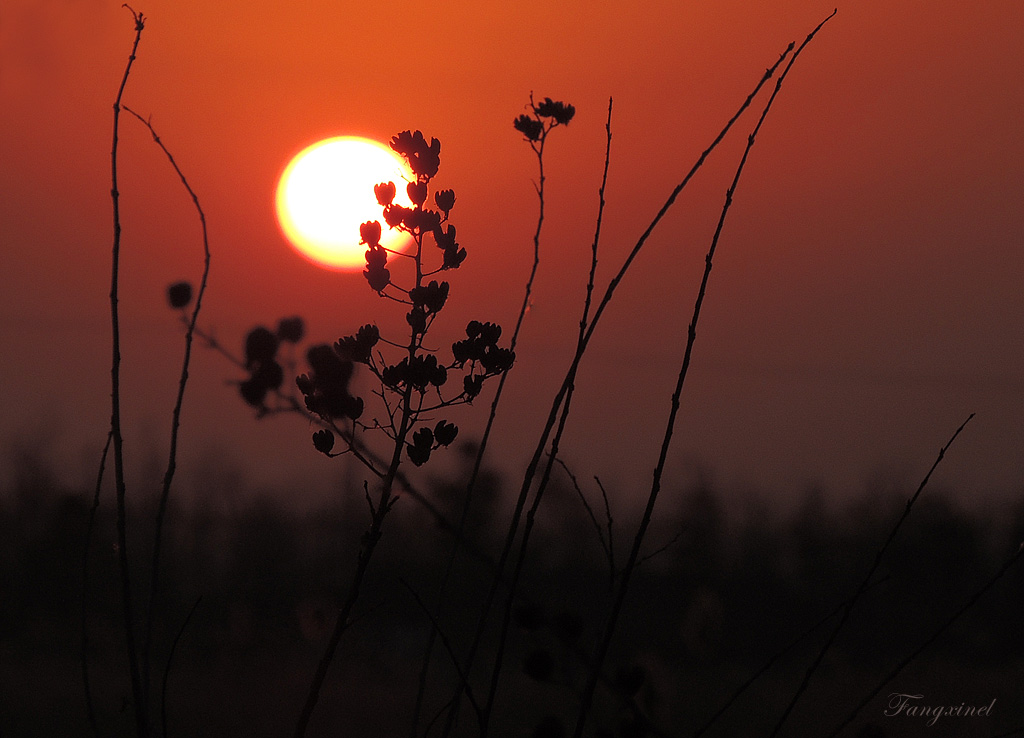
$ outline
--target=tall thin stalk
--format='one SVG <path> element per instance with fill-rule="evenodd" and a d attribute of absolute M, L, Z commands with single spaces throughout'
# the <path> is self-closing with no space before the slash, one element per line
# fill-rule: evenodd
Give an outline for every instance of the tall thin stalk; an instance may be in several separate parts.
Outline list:
<path fill-rule="evenodd" d="M 544 164 L 544 154 L 548 137 L 553 130 L 563 124 L 556 120 L 539 128 L 537 139 L 527 139 L 537 159 L 538 179 L 535 185 L 538 202 L 538 213 L 532 241 L 533 249 L 533 258 L 530 271 L 524 290 L 523 298 L 510 341 L 510 350 L 514 352 L 522 326 L 531 304 L 533 287 L 540 263 L 540 245 L 545 216 L 545 192 L 546 178 Z M 466 486 L 458 525 L 459 535 L 455 540 L 446 564 L 437 596 L 438 611 L 443 603 L 455 561 L 468 519 L 478 478 L 496 417 L 508 373 L 500 377 L 489 411 Z M 421 669 L 412 725 L 412 736 L 415 738 L 425 692 L 431 655 L 437 635 L 437 628 L 432 626 Z M 445 733 L 449 732 L 457 715 L 459 702 L 456 698 L 448 714 Z M 529 108 L 536 114 L 538 109 L 531 91 Z M 483 713 L 484 723 L 489 713 L 490 700 Z M 496 575 L 498 581 L 503 580 L 500 570 Z M 463 672 L 460 676 L 464 684 L 466 678 Z M 602 207 L 604 184 L 602 182 Z"/>
<path fill-rule="evenodd" d="M 121 581 L 122 607 L 137 732 L 139 738 L 145 738 L 149 731 L 148 712 L 136 641 L 127 540 L 126 499 L 120 400 L 120 332 L 118 306 L 119 264 L 121 239 L 117 160 L 121 101 L 136 54 L 145 22 L 143 15 L 124 5 L 132 14 L 135 24 L 135 38 L 113 106 L 113 135 L 111 155 L 111 193 L 113 208 L 113 236 L 110 298 L 112 338 L 111 389 L 111 435 L 113 444 L 117 516 L 118 553 Z"/>
<path fill-rule="evenodd" d="M 504 608 L 496 652 L 493 662 L 485 718 L 489 719 L 497 692 L 514 604 L 516 599 L 519 579 L 525 564 L 527 549 L 543 490 L 550 478 L 551 470 L 558 453 L 558 433 L 549 453 L 543 477 L 531 507 L 527 513 L 520 549 L 513 571 Z M 606 144 L 602 180 L 598 192 L 598 209 L 591 249 L 591 261 L 580 320 L 577 348 L 581 343 L 585 334 L 594 289 L 598 259 L 598 251 L 605 204 L 605 195 L 609 167 L 612 136 L 611 129 L 613 102 L 609 99 L 606 123 Z M 564 402 L 560 428 L 567 420 L 573 388 L 571 386 Z"/>
<path fill-rule="evenodd" d="M 652 519 L 658 496 L 680 405 L 680 398 L 690 364 L 696 336 L 696 330 L 712 267 L 713 258 L 727 216 L 732 204 L 734 194 L 756 138 L 789 72 L 802 51 L 829 19 L 836 15 L 834 11 L 813 30 L 796 50 L 776 82 L 774 89 L 750 135 L 732 181 L 726 193 L 724 205 L 705 260 L 706 264 L 688 329 L 686 347 L 671 400 L 670 411 L 646 506 L 627 561 L 620 578 L 617 593 L 603 631 L 582 697 L 574 737 L 581 738 L 591 706 L 600 671 L 607 655 L 640 553 L 641 547 Z"/>
<path fill-rule="evenodd" d="M 438 211 L 425 209 L 430 182 L 439 168 L 440 142 L 432 138 L 429 145 L 421 132 L 406 131 L 393 138 L 390 146 L 406 159 L 415 178 L 405 188 L 415 206 L 410 209 L 394 203 L 396 188 L 394 182 L 378 184 L 374 191 L 388 225 L 412 235 L 415 244 L 411 253 L 396 255 L 413 261 L 414 277 L 408 289 L 394 282 L 386 262 L 389 251 L 380 246 L 381 222 L 367 222 L 360 226 L 361 242 L 367 244 L 365 276 L 371 288 L 381 296 L 410 308 L 405 318 L 409 327 L 408 342 L 401 344 L 382 339 L 376 326 L 365 326 L 354 336 L 346 337 L 323 352 L 310 351 L 311 375 L 303 375 L 298 382 L 308 407 L 323 418 L 347 416 L 355 427 L 381 430 L 391 442 L 391 453 L 375 504 L 366 488 L 366 498 L 371 514 L 370 526 L 364 534 L 352 580 L 340 606 L 326 649 L 319 662 L 295 730 L 296 738 L 304 736 L 341 638 L 348 628 L 387 515 L 398 497 L 393 493 L 404 455 L 417 467 L 427 462 L 432 452 L 453 442 L 459 429 L 442 418 L 432 426 L 436 411 L 465 403 L 477 395 L 484 380 L 507 371 L 515 360 L 512 351 L 497 346 L 500 327 L 471 320 L 466 330 L 467 340 L 452 346 L 453 363 L 439 363 L 436 355 L 424 347 L 425 336 L 447 300 L 449 283 L 426 279 L 442 271 L 457 268 L 467 254 L 455 241 L 455 227 L 447 225 L 449 212 L 455 204 L 454 190 L 441 190 L 433 192 Z M 384 406 L 385 415 L 369 426 L 357 423 L 363 411 L 363 401 L 329 402 L 324 399 L 345 386 L 355 363 L 364 363 L 381 383 L 377 394 Z M 425 238 L 428 233 L 443 253 L 442 264 L 431 270 L 425 263 Z M 446 399 L 441 390 L 449 381 L 449 371 L 466 370 L 461 391 Z M 335 439 L 330 430 L 314 434 L 314 446 L 331 457 Z M 404 355 L 398 364 L 389 365 L 382 351 L 372 352 L 379 340 Z M 330 372 L 328 355 L 349 367 Z"/>
<path fill-rule="evenodd" d="M 150 662 L 153 624 L 159 590 L 160 563 L 165 516 L 176 466 L 178 437 L 181 419 L 181 412 L 189 373 L 192 345 L 204 293 L 206 289 L 210 265 L 210 252 L 205 214 L 198 198 L 173 156 L 158 136 L 150 121 L 128 107 L 123 105 L 124 110 L 134 116 L 147 127 L 155 142 L 167 157 L 189 195 L 198 214 L 201 227 L 204 258 L 202 274 L 185 335 L 185 344 L 176 400 L 173 409 L 168 460 L 163 479 L 156 518 L 151 564 L 149 597 L 146 616 L 142 654 L 142 666 L 143 688 L 148 697 L 151 668 Z"/>

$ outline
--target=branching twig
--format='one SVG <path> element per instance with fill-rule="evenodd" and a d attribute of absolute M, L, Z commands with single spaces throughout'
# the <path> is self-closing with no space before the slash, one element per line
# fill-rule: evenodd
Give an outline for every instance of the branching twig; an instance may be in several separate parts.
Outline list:
<path fill-rule="evenodd" d="M 524 291 L 523 299 L 510 342 L 510 350 L 514 352 L 522 325 L 530 308 L 533 286 L 540 262 L 540 244 L 545 216 L 545 188 L 544 153 L 547 137 L 554 128 L 560 125 L 557 120 L 540 126 L 537 138 L 529 141 L 537 158 L 538 166 L 538 181 L 535 186 L 538 198 L 538 215 L 533 238 L 533 260 Z M 459 532 L 463 532 L 468 518 L 473 496 L 494 423 L 508 373 L 504 373 L 500 378 L 495 392 L 466 487 L 459 523 Z M 423 660 L 412 728 L 413 736 L 416 732 L 435 634 L 432 629 Z M 438 592 L 438 609 L 443 601 L 458 550 L 457 540 L 448 559 Z M 459 704 L 459 696 L 454 696 L 443 735 L 448 735 L 453 727 Z M 494 585 L 503 580 L 503 566 L 499 565 Z M 476 646 L 474 642 L 465 673 L 471 668 Z M 531 91 L 530 106 L 535 115 L 539 112 Z M 489 712 L 489 699 L 482 732 L 486 734 L 486 716 Z M 469 686 L 463 678 L 462 690 Z M 603 187 L 602 183 L 602 206 L 603 202 Z"/>
<path fill-rule="evenodd" d="M 881 563 L 883 557 L 910 513 L 913 506 L 919 497 L 947 451 L 969 421 L 975 416 L 972 412 L 965 421 L 960 425 L 946 444 L 940 450 L 933 464 L 924 477 L 915 492 L 908 501 L 902 514 L 877 552 L 874 561 L 852 597 L 848 601 L 839 620 L 807 670 L 796 692 L 775 726 L 770 736 L 775 737 L 809 684 L 810 680 L 834 642 Z"/>
<path fill-rule="evenodd" d="M 611 574 L 609 586 L 613 586 L 615 574 L 615 565 L 612 550 L 605 538 L 604 531 L 587 499 L 583 492 L 575 475 L 560 457 L 557 462 L 569 478 L 578 497 L 594 527 L 604 554 L 608 561 Z M 605 505 L 608 512 L 607 519 L 611 520 L 610 513 L 607 502 L 607 498 L 605 494 Z M 611 529 L 609 524 L 609 533 Z"/>

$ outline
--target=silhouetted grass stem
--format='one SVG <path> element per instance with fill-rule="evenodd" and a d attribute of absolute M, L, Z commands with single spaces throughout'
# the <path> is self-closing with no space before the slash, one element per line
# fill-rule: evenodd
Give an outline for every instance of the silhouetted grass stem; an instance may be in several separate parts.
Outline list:
<path fill-rule="evenodd" d="M 669 415 L 646 506 L 628 558 L 620 577 L 617 593 L 597 648 L 593 664 L 581 698 L 581 703 L 574 734 L 575 738 L 581 738 L 592 702 L 600 671 L 606 658 L 635 568 L 640 557 L 640 550 L 650 524 L 661 486 L 663 474 L 680 405 L 680 399 L 690 363 L 696 336 L 696 330 L 712 267 L 714 254 L 739 181 L 756 138 L 781 88 L 783 82 L 802 51 L 827 21 L 835 15 L 835 10 L 813 30 L 796 50 L 776 82 L 775 87 L 750 135 L 731 183 L 727 190 L 723 207 L 705 260 L 706 264 L 687 333 L 687 341 L 675 388 L 671 397 Z"/>
<path fill-rule="evenodd" d="M 172 483 L 176 468 L 177 448 L 182 408 L 188 377 L 192 346 L 199 314 L 208 279 L 210 264 L 210 251 L 205 213 L 196 194 L 171 153 L 163 143 L 150 122 L 125 105 L 124 110 L 132 115 L 145 125 L 175 171 L 189 195 L 197 212 L 201 227 L 204 258 L 201 277 L 185 335 L 185 343 L 177 393 L 173 409 L 167 467 L 163 479 L 156 517 L 151 565 L 149 598 L 145 625 L 142 658 L 143 691 L 148 697 L 151 668 L 150 659 L 152 644 L 152 633 L 159 587 L 160 561 L 165 517 Z"/>
<path fill-rule="evenodd" d="M 111 434 L 114 453 L 114 463 L 117 517 L 118 556 L 121 582 L 122 606 L 137 733 L 140 738 L 145 738 L 149 731 L 147 702 L 144 691 L 136 642 L 127 543 L 126 498 L 120 401 L 120 332 L 118 306 L 118 297 L 121 226 L 120 220 L 117 159 L 121 102 L 144 28 L 144 16 L 125 5 L 132 14 L 135 24 L 135 38 L 113 106 L 113 137 L 111 155 L 111 193 L 113 209 L 113 237 L 110 300 L 112 337 L 111 390 Z"/>

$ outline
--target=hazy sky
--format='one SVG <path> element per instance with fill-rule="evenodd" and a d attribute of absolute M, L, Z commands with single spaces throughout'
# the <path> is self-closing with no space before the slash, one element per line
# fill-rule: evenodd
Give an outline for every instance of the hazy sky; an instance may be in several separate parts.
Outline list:
<path fill-rule="evenodd" d="M 831 0 L 482 3 L 209 2 L 137 0 L 148 21 L 123 101 L 151 119 L 200 196 L 209 223 L 213 263 L 202 323 L 233 347 L 252 325 L 300 313 L 315 340 L 332 341 L 367 322 L 402 319 L 393 306 L 376 299 L 361 275 L 323 271 L 295 254 L 281 236 L 272 213 L 275 181 L 291 155 L 322 137 L 349 134 L 386 138 L 416 128 L 443 141 L 440 183 L 459 195 L 452 218 L 470 258 L 456 274 L 437 341 L 451 340 L 470 317 L 512 325 L 528 271 L 536 209 L 534 156 L 510 124 L 533 93 L 574 103 L 577 117 L 548 142 L 548 208 L 539 279 L 495 442 L 503 466 L 517 469 L 541 423 L 541 401 L 555 390 L 568 360 L 585 279 L 603 157 L 607 99 L 614 96 L 613 145 L 599 276 L 602 288 L 668 193 L 789 41 L 799 41 L 835 7 Z M 935 479 L 967 499 L 1019 492 L 1024 481 L 1024 56 L 1024 6 L 1019 2 L 894 1 L 844 5 L 798 62 L 756 144 L 719 247 L 673 451 L 675 478 L 691 480 L 698 465 L 733 489 L 859 488 L 879 473 L 916 482 L 960 421 L 978 413 Z M 92 477 L 109 418 L 110 163 L 112 104 L 134 36 L 131 15 L 115 0 L 6 0 L 0 13 L 0 342 L 0 436 L 6 444 L 35 444 L 75 482 Z M 623 284 L 583 370 L 564 456 L 584 478 L 597 472 L 619 494 L 636 496 L 649 482 L 707 245 L 753 116 L 749 112 L 662 224 Z M 124 117 L 120 152 L 123 238 L 122 295 L 127 451 L 140 465 L 166 442 L 182 335 L 163 297 L 167 283 L 200 275 L 199 223 L 184 190 L 141 124 Z M 307 424 L 296 418 L 255 421 L 227 383 L 239 375 L 211 351 L 198 352 L 185 409 L 182 478 L 237 468 L 256 485 L 296 478 L 296 489 L 324 487 L 342 466 L 313 452 Z M 457 418 L 467 436 L 485 414 L 483 403 Z"/>

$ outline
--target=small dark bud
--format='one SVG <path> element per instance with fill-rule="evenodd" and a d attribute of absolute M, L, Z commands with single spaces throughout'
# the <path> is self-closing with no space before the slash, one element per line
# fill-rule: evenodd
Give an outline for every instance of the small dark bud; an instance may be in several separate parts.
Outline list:
<path fill-rule="evenodd" d="M 360 243 L 373 247 L 379 246 L 382 230 L 381 224 L 377 221 L 371 221 L 360 224 Z"/>
<path fill-rule="evenodd" d="M 239 388 L 240 393 L 244 401 L 251 406 L 259 408 L 263 406 L 268 389 L 267 385 L 261 381 L 256 377 L 252 377 L 240 383 Z"/>
<path fill-rule="evenodd" d="M 392 149 L 406 159 L 413 172 L 419 177 L 431 178 L 436 174 L 439 167 L 441 144 L 436 138 L 432 138 L 428 146 L 422 132 L 404 131 L 392 138 L 390 145 Z"/>
<path fill-rule="evenodd" d="M 486 371 L 491 374 L 499 374 L 508 371 L 514 363 L 515 359 L 515 353 L 508 349 L 499 348 L 491 346 L 489 350 L 485 352 L 481 360 L 481 363 Z"/>
<path fill-rule="evenodd" d="M 444 366 L 438 365 L 434 367 L 429 380 L 430 384 L 439 388 L 443 386 L 447 381 L 447 370 Z"/>
<path fill-rule="evenodd" d="M 280 388 L 283 382 L 283 370 L 280 364 L 274 360 L 271 360 L 259 363 L 252 375 L 252 379 L 260 382 L 269 390 L 276 390 Z"/>
<path fill-rule="evenodd" d="M 458 427 L 441 419 L 436 425 L 433 432 L 434 438 L 439 445 L 448 447 L 456 439 L 458 432 Z"/>
<path fill-rule="evenodd" d="M 410 211 L 409 209 L 399 205 L 391 204 L 386 207 L 384 211 L 384 217 L 386 222 L 390 228 L 394 228 L 402 224 L 406 216 Z"/>
<path fill-rule="evenodd" d="M 329 455 L 334 446 L 335 440 L 334 434 L 329 429 L 323 429 L 315 432 L 312 436 L 313 445 L 318 452 Z"/>
<path fill-rule="evenodd" d="M 443 259 L 442 268 L 446 270 L 451 269 L 457 269 L 467 257 L 467 251 L 463 248 L 445 248 L 443 255 Z"/>
<path fill-rule="evenodd" d="M 435 313 L 440 312 L 444 305 L 448 296 L 450 286 L 446 281 L 439 284 L 436 280 L 432 280 L 429 284 L 413 288 L 410 292 L 410 297 L 415 306 L 421 306 L 431 313 Z"/>
<path fill-rule="evenodd" d="M 245 344 L 245 352 L 246 366 L 251 369 L 255 364 L 269 361 L 274 359 L 278 348 L 278 337 L 265 326 L 257 326 L 248 333 Z"/>
<path fill-rule="evenodd" d="M 482 389 L 483 381 L 483 376 L 466 376 L 464 379 L 464 391 L 468 399 L 471 400 L 478 396 Z"/>
<path fill-rule="evenodd" d="M 372 289 L 380 293 L 390 284 L 391 278 L 389 270 L 385 268 L 371 270 L 364 270 L 363 274 Z"/>
<path fill-rule="evenodd" d="M 351 420 L 358 420 L 362 415 L 364 408 L 364 402 L 361 397 L 347 396 L 343 414 Z"/>
<path fill-rule="evenodd" d="M 431 450 L 431 446 L 416 446 L 410 444 L 406 446 L 408 456 L 414 465 L 421 466 L 429 460 Z"/>
<path fill-rule="evenodd" d="M 426 330 L 426 312 L 422 306 L 417 305 L 407 314 L 406 318 L 407 322 L 412 329 L 414 333 L 423 334 Z"/>
<path fill-rule="evenodd" d="M 379 329 L 374 325 L 368 324 L 361 327 L 354 336 L 342 337 L 334 346 L 336 352 L 354 362 L 368 364 L 372 357 L 372 350 L 379 340 Z"/>
<path fill-rule="evenodd" d="M 434 198 L 436 206 L 447 215 L 454 206 L 456 199 L 454 191 L 450 189 L 446 189 L 435 192 Z"/>
<path fill-rule="evenodd" d="M 304 322 L 301 317 L 282 318 L 279 322 L 277 330 L 277 335 L 280 340 L 291 343 L 298 343 L 304 336 Z"/>
<path fill-rule="evenodd" d="M 574 106 L 558 101 L 552 101 L 551 98 L 546 97 L 544 101 L 539 104 L 535 108 L 537 116 L 553 118 L 557 124 L 567 125 L 574 116 L 575 112 Z"/>
<path fill-rule="evenodd" d="M 419 448 L 431 448 L 434 443 L 434 435 L 431 429 L 426 427 L 422 427 L 413 434 L 413 445 Z"/>
<path fill-rule="evenodd" d="M 407 193 L 410 200 L 416 205 L 421 207 L 426 200 L 427 192 L 427 187 L 426 183 L 420 182 L 409 182 L 407 186 Z"/>
<path fill-rule="evenodd" d="M 392 182 L 388 182 L 375 185 L 374 191 L 378 204 L 383 207 L 389 206 L 392 202 L 396 194 L 396 185 Z"/>
<path fill-rule="evenodd" d="M 189 282 L 181 281 L 170 285 L 167 290 L 167 298 L 169 303 L 172 308 L 177 309 L 183 308 L 190 304 L 192 300 L 193 290 L 192 286 Z"/>
<path fill-rule="evenodd" d="M 515 129 L 521 132 L 530 142 L 539 141 L 543 132 L 543 123 L 529 116 L 522 114 L 515 119 L 513 123 Z"/>
<path fill-rule="evenodd" d="M 444 229 L 436 228 L 433 232 L 435 242 L 439 249 L 445 250 L 457 248 L 456 237 L 456 229 L 454 225 L 448 224 Z"/>

